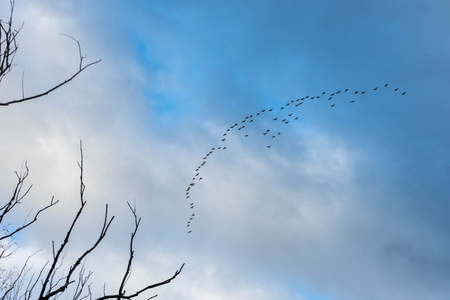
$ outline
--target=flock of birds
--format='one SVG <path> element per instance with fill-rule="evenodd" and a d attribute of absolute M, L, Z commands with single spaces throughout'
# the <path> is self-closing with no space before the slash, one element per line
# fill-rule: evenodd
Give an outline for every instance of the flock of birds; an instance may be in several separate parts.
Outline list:
<path fill-rule="evenodd" d="M 344 96 L 352 96 L 352 101 L 347 98 L 348 103 L 356 103 L 356 97 L 360 97 L 370 92 L 376 92 L 382 89 L 390 90 L 389 84 L 384 84 L 383 86 L 377 87 L 367 91 L 365 90 L 349 91 L 349 89 L 343 89 L 328 94 L 324 91 L 320 95 L 312 96 L 308 95 L 304 97 L 289 101 L 283 106 L 277 109 L 271 108 L 267 109 L 263 109 L 253 114 L 247 116 L 243 119 L 227 128 L 220 139 L 219 146 L 212 147 L 203 157 L 201 162 L 195 170 L 192 179 L 188 185 L 185 192 L 185 197 L 189 204 L 191 211 L 196 206 L 191 197 L 192 192 L 202 179 L 201 170 L 205 165 L 210 157 L 219 151 L 227 150 L 227 138 L 234 132 L 241 134 L 244 138 L 248 138 L 250 134 L 247 129 L 254 123 L 256 119 L 268 114 L 272 120 L 288 124 L 299 119 L 298 113 L 297 109 L 306 101 L 323 98 L 329 100 L 331 108 L 335 107 L 339 98 Z M 271 140 L 275 139 L 283 133 L 266 128 L 261 134 L 267 137 Z M 192 212 L 186 225 L 188 234 L 192 232 L 191 227 L 193 221 L 196 215 Z M 399 87 L 392 90 L 401 95 L 405 95 L 407 91 L 399 91 Z M 265 147 L 268 149 L 272 148 L 271 142 Z"/>

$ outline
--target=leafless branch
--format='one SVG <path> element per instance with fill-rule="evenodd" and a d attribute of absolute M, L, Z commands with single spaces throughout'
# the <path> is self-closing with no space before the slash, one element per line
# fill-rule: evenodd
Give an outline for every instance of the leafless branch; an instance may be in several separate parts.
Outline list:
<path fill-rule="evenodd" d="M 54 254 L 53 261 L 48 272 L 46 277 L 43 281 L 39 299 L 44 300 L 49 299 L 65 291 L 69 285 L 76 281 L 72 280 L 72 276 L 77 268 L 81 265 L 82 261 L 98 246 L 105 236 L 115 216 L 108 218 L 108 205 L 106 205 L 104 220 L 100 234 L 93 246 L 85 251 L 71 266 L 66 276 L 63 284 L 56 288 L 57 285 L 51 285 L 52 278 L 57 270 L 57 265 L 61 258 L 61 254 L 68 244 L 71 235 L 75 226 L 81 215 L 86 204 L 84 197 L 85 186 L 83 180 L 83 163 L 82 144 L 80 140 L 80 147 L 81 159 L 78 164 L 80 168 L 80 193 L 81 205 L 77 213 L 74 218 L 70 227 L 66 234 L 65 238 L 58 250 Z"/>
<path fill-rule="evenodd" d="M 25 161 L 25 171 L 20 173 L 15 172 L 18 179 L 18 181 L 14 189 L 13 194 L 11 198 L 4 206 L 0 208 L 0 225 L 4 220 L 5 216 L 17 205 L 21 203 L 21 201 L 28 193 L 33 185 L 29 186 L 24 193 L 21 193 L 24 182 L 29 174 L 29 170 L 27 165 Z M 22 225 L 15 229 L 10 231 L 6 231 L 5 233 L 0 236 L 0 241 L 11 237 L 15 235 L 15 234 L 31 225 L 37 221 L 39 215 L 44 211 L 57 204 L 59 200 L 54 201 L 54 197 L 51 198 L 50 204 L 38 210 L 31 221 L 26 222 Z"/>
<path fill-rule="evenodd" d="M 137 216 L 136 208 L 131 206 L 129 202 L 127 202 L 128 206 L 133 214 L 135 226 L 134 230 L 131 235 L 129 249 L 129 257 L 126 270 L 122 279 L 117 295 L 109 295 L 103 294 L 105 295 L 96 300 L 113 299 L 131 299 L 150 289 L 163 285 L 170 283 L 174 279 L 178 276 L 184 267 L 184 263 L 175 273 L 172 277 L 161 282 L 155 284 L 149 285 L 131 294 L 126 295 L 125 286 L 131 275 L 132 266 L 132 262 L 134 257 L 134 251 L 133 246 L 135 237 L 141 221 L 141 218 Z M 150 300 L 158 295 L 155 295 L 149 298 Z"/>
<path fill-rule="evenodd" d="M 126 295 L 106 295 L 102 297 L 96 298 L 96 300 L 113 299 L 131 299 L 150 289 L 152 289 L 169 283 L 178 276 L 181 272 L 185 264 L 183 263 L 181 267 L 175 273 L 172 277 L 163 281 L 159 282 L 155 284 L 149 285 L 139 290 L 132 294 Z M 148 299 L 150 299 L 155 297 L 158 295 L 156 295 Z"/>
<path fill-rule="evenodd" d="M 17 30 L 13 29 L 13 17 L 15 0 L 11 0 L 10 3 L 11 8 L 9 21 L 4 21 L 0 20 L 0 82 L 11 70 L 13 66 L 12 64 L 18 49 L 16 38 L 23 26 L 23 25 Z M 16 99 L 0 103 L 0 106 L 9 106 L 9 105 L 23 102 L 39 98 L 47 95 L 70 82 L 71 81 L 87 68 L 102 61 L 99 60 L 83 65 L 83 61 L 86 55 L 82 56 L 81 46 L 79 41 L 68 35 L 64 34 L 66 36 L 77 42 L 79 53 L 79 65 L 77 71 L 70 77 L 58 84 L 41 93 L 25 97 L 22 77 L 22 96 L 20 99 Z"/>
<path fill-rule="evenodd" d="M 74 293 L 73 300 L 82 300 L 86 298 L 91 296 L 90 286 L 89 282 L 90 276 L 94 273 L 89 271 L 87 275 L 85 275 L 86 271 L 83 264 L 80 271 L 79 272 L 79 276 L 77 286 Z M 88 291 L 86 295 L 82 296 L 82 295 L 84 291 L 85 287 L 87 287 Z"/>
<path fill-rule="evenodd" d="M 10 16 L 8 20 L 4 21 L 0 20 L 0 82 L 11 70 L 13 61 L 18 49 L 18 46 L 16 42 L 16 37 L 22 28 L 24 24 L 17 30 L 13 29 L 13 20 L 14 8 L 15 0 L 10 0 Z"/>

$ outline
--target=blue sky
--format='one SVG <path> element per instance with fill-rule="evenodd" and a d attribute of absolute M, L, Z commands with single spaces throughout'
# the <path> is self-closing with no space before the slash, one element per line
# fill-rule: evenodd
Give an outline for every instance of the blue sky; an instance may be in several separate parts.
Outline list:
<path fill-rule="evenodd" d="M 137 251 L 136 277 L 129 280 L 130 288 L 169 277 L 184 261 L 187 265 L 178 279 L 157 291 L 161 299 L 293 299 L 297 300 L 400 299 L 447 299 L 450 294 L 450 244 L 449 227 L 450 165 L 449 87 L 450 41 L 448 37 L 450 5 L 445 1 L 73 1 L 16 1 L 16 23 L 24 22 L 16 68 L 7 82 L 2 82 L 1 97 L 2 101 L 21 94 L 19 83 L 24 70 L 26 92 L 40 91 L 73 73 L 78 65 L 76 44 L 58 33 L 70 34 L 81 42 L 87 61 L 102 60 L 64 88 L 43 99 L 1 109 L 0 123 L 2 171 L 0 189 L 3 195 L 9 195 L 15 174 L 25 159 L 30 166 L 33 191 L 29 201 L 37 207 L 55 195 L 62 203 L 25 236 L 18 258 L 43 248 L 41 260 L 45 262 L 51 240 L 61 236 L 65 227 L 53 225 L 68 220 L 77 204 L 79 140 L 84 142 L 87 195 L 91 205 L 68 257 L 77 253 L 95 226 L 106 202 L 118 219 L 100 253 L 86 263 L 96 271 L 93 279 L 113 285 L 126 261 L 126 242 L 132 225 L 125 201 L 135 201 L 143 220 Z M 212 147 L 228 147 L 214 151 L 194 182 L 195 170 Z M 186 234 L 186 222 L 193 211 L 192 234 Z M 247 127 L 223 134 L 234 123 Z M 194 181 L 190 198 L 185 200 L 186 187 Z M 2 17 L 9 1 L 1 1 Z M 111 260 L 124 263 L 112 266 Z"/>

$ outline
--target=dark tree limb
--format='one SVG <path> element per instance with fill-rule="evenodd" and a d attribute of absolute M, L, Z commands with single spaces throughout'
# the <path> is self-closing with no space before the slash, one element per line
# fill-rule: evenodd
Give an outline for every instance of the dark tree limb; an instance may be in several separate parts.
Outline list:
<path fill-rule="evenodd" d="M 7 22 L 0 20 L 0 81 L 11 71 L 13 66 L 12 64 L 18 49 L 16 38 L 23 26 L 23 25 L 17 30 L 13 29 L 13 17 L 15 0 L 10 0 L 11 11 L 9 20 Z M 68 35 L 63 34 L 73 40 L 77 43 L 79 52 L 79 64 L 77 72 L 67 79 L 43 92 L 33 95 L 25 97 L 22 77 L 22 98 L 7 101 L 0 103 L 0 106 L 9 106 L 9 105 L 23 102 L 39 98 L 47 95 L 65 85 L 71 81 L 87 68 L 102 61 L 99 60 L 83 65 L 83 61 L 86 55 L 82 55 L 80 42 Z"/>
<path fill-rule="evenodd" d="M 20 204 L 22 199 L 26 196 L 31 189 L 32 185 L 31 184 L 23 194 L 21 193 L 24 182 L 29 174 L 29 170 L 27 165 L 25 162 L 25 171 L 20 173 L 15 172 L 18 179 L 18 181 L 14 189 L 13 194 L 11 198 L 4 206 L 0 207 L 0 224 L 2 224 L 4 218 L 16 205 Z M 25 221 L 24 224 L 13 230 L 7 231 L 0 237 L 0 241 L 11 237 L 15 235 L 15 234 L 31 225 L 37 221 L 39 215 L 44 211 L 57 204 L 59 200 L 54 201 L 54 197 L 53 196 L 49 204 L 37 211 L 32 220 L 28 222 Z"/>
<path fill-rule="evenodd" d="M 150 289 L 152 289 L 169 283 L 178 276 L 181 272 L 185 264 L 183 263 L 181 267 L 175 273 L 172 277 L 160 282 L 150 285 L 147 286 L 139 290 L 132 294 L 126 295 L 107 295 L 97 298 L 96 299 L 96 300 L 115 299 L 131 299 Z M 152 299 L 158 295 L 155 295 L 148 299 Z"/>
<path fill-rule="evenodd" d="M 97 298 L 97 300 L 112 299 L 131 299 L 150 289 L 163 285 L 170 283 L 174 279 L 178 276 L 184 267 L 184 263 L 175 273 L 172 277 L 161 282 L 154 284 L 149 285 L 131 294 L 126 295 L 125 286 L 131 275 L 132 269 L 132 264 L 134 256 L 134 251 L 133 247 L 134 243 L 134 239 L 139 228 L 141 218 L 137 215 L 136 211 L 136 207 L 132 207 L 128 201 L 127 204 L 133 214 L 135 227 L 131 235 L 129 247 L 129 257 L 125 273 L 124 274 L 117 294 L 113 295 L 106 295 L 104 291 L 104 297 Z M 149 298 L 150 300 L 158 295 L 155 295 Z"/>
<path fill-rule="evenodd" d="M 81 205 L 71 224 L 61 245 L 57 251 L 53 251 L 53 261 L 45 278 L 42 282 L 42 286 L 39 298 L 41 300 L 47 300 L 65 291 L 69 285 L 75 282 L 72 278 L 73 273 L 81 264 L 88 254 L 89 254 L 98 246 L 105 236 L 115 216 L 108 218 L 108 205 L 106 205 L 103 227 L 102 228 L 99 236 L 94 244 L 81 255 L 78 258 L 71 266 L 67 274 L 64 279 L 64 283 L 57 288 L 59 282 L 52 286 L 52 279 L 58 269 L 57 265 L 60 261 L 63 250 L 67 247 L 71 235 L 75 226 L 81 215 L 86 204 L 84 197 L 85 186 L 83 180 L 83 159 L 82 144 L 80 140 L 80 147 L 81 159 L 78 164 L 80 168 L 80 195 Z"/>
<path fill-rule="evenodd" d="M 15 0 L 10 0 L 10 16 L 8 20 L 4 21 L 0 20 L 0 82 L 11 70 L 15 55 L 17 53 L 18 47 L 16 41 L 16 37 L 22 28 L 24 24 L 17 30 L 13 29 L 13 20 L 14 8 Z"/>

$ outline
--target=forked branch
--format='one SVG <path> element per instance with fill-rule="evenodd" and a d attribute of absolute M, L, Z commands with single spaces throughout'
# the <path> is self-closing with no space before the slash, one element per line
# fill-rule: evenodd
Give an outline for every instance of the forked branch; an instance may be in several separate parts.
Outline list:
<path fill-rule="evenodd" d="M 23 25 L 17 30 L 13 29 L 13 17 L 15 0 L 11 0 L 10 3 L 11 7 L 10 14 L 10 18 L 6 21 L 0 20 L 0 82 L 12 69 L 13 65 L 13 61 L 18 49 L 17 40 L 17 36 L 23 26 Z M 72 76 L 43 92 L 33 95 L 25 97 L 23 83 L 22 84 L 22 98 L 11 100 L 5 102 L 1 102 L 0 106 L 9 106 L 9 105 L 23 102 L 39 98 L 47 95 L 65 85 L 71 81 L 87 68 L 102 61 L 99 60 L 83 65 L 83 61 L 86 55 L 82 55 L 81 46 L 77 40 L 70 36 L 63 34 L 76 42 L 78 46 L 79 58 L 79 63 L 78 70 Z"/>
<path fill-rule="evenodd" d="M 123 277 L 117 294 L 106 295 L 105 293 L 103 297 L 97 298 L 97 300 L 112 299 L 131 299 L 150 289 L 163 285 L 170 283 L 174 279 L 180 274 L 184 266 L 184 262 L 182 265 L 175 273 L 171 278 L 165 280 L 158 283 L 149 285 L 135 292 L 130 294 L 126 294 L 125 287 L 126 284 L 131 275 L 132 266 L 132 262 L 134 257 L 134 251 L 133 247 L 134 243 L 134 239 L 138 230 L 141 220 L 138 216 L 136 212 L 136 208 L 131 206 L 129 202 L 127 202 L 128 206 L 133 214 L 134 220 L 135 228 L 131 235 L 129 247 L 129 257 L 126 270 Z M 158 295 L 155 295 L 149 298 L 150 300 Z"/>
<path fill-rule="evenodd" d="M 14 189 L 13 194 L 9 201 L 0 208 L 0 225 L 4 220 L 5 216 L 13 210 L 16 206 L 16 205 L 20 204 L 23 199 L 28 193 L 33 185 L 29 186 L 23 194 L 22 191 L 23 185 L 25 181 L 29 174 L 29 170 L 26 161 L 25 163 L 25 171 L 20 173 L 16 172 L 15 173 L 17 177 L 18 181 Z M 54 201 L 53 196 L 49 204 L 38 211 L 36 213 L 31 221 L 26 221 L 20 226 L 15 229 L 11 230 L 4 230 L 2 235 L 0 237 L 0 241 L 11 237 L 15 235 L 15 234 L 31 225 L 37 221 L 39 215 L 44 211 L 57 204 L 59 200 Z"/>

